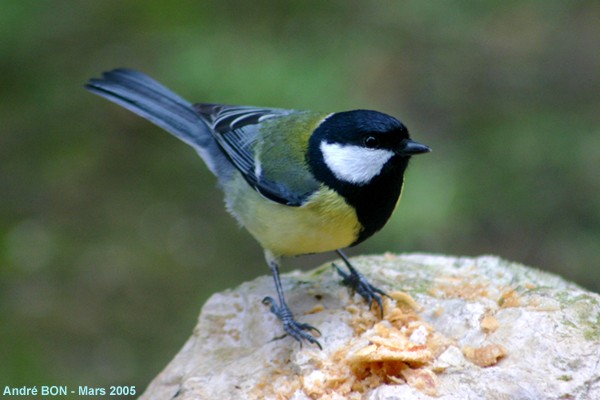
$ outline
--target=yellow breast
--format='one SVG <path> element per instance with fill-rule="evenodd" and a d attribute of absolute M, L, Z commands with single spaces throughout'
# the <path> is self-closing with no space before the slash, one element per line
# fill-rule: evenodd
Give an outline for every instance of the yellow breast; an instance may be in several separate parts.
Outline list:
<path fill-rule="evenodd" d="M 330 189 L 324 187 L 309 198 L 305 204 L 299 207 L 286 206 L 266 199 L 246 184 L 240 176 L 241 181 L 228 187 L 232 190 L 226 190 L 226 202 L 229 210 L 260 243 L 263 247 L 277 256 L 287 256 L 330 251 L 349 246 L 355 241 L 361 228 L 355 210 L 347 204 L 345 200 Z"/>

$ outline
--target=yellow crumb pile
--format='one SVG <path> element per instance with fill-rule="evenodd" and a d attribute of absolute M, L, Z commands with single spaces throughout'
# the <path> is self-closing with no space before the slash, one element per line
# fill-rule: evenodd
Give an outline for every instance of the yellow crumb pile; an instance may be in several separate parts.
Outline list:
<path fill-rule="evenodd" d="M 257 398 L 288 399 L 300 392 L 312 399 L 334 400 L 339 399 L 362 400 L 369 391 L 383 385 L 407 385 L 425 394 L 432 396 L 438 395 L 438 374 L 446 368 L 436 364 L 436 360 L 450 345 L 457 346 L 456 342 L 435 331 L 418 313 L 422 307 L 406 292 L 391 292 L 383 301 L 384 308 L 383 319 L 379 319 L 380 311 L 376 305 L 370 310 L 362 304 L 350 304 L 345 308 L 352 316 L 350 325 L 355 334 L 345 345 L 331 353 L 317 352 L 310 356 L 312 368 L 297 370 L 290 361 L 280 361 L 272 375 L 254 389 Z M 466 359 L 480 367 L 488 367 L 494 365 L 508 353 L 500 344 L 489 344 L 481 347 L 463 347 L 462 351 Z M 471 300 L 490 295 L 485 285 L 475 284 L 460 285 L 460 281 L 436 287 L 437 294 L 446 297 L 458 297 Z M 488 334 L 497 330 L 501 324 L 490 311 L 481 319 L 480 326 L 483 332 Z M 519 306 L 519 298 L 514 290 L 506 290 L 499 302 L 501 307 Z M 439 317 L 445 312 L 442 307 L 433 314 Z M 322 307 L 309 311 L 314 313 L 323 311 Z"/>
<path fill-rule="evenodd" d="M 393 292 L 390 299 L 384 298 L 384 318 L 380 321 L 378 308 L 370 310 L 365 307 L 350 305 L 346 308 L 353 316 L 351 325 L 356 336 L 346 345 L 325 358 L 314 358 L 315 370 L 299 376 L 285 366 L 279 369 L 278 374 L 258 388 L 263 397 L 279 399 L 288 399 L 299 389 L 312 399 L 362 399 L 367 392 L 383 384 L 407 384 L 424 393 L 431 395 L 437 395 L 437 378 L 430 364 L 448 346 L 448 341 L 440 335 L 434 332 L 432 327 L 420 318 L 418 314 L 419 306 L 410 295 L 403 292 Z"/>

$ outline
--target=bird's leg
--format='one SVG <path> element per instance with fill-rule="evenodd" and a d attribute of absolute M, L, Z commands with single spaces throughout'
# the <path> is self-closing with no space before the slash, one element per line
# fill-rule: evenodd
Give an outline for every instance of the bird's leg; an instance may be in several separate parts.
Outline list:
<path fill-rule="evenodd" d="M 321 344 L 310 334 L 304 331 L 309 330 L 316 331 L 320 336 L 320 331 L 316 328 L 309 324 L 296 321 L 285 300 L 279 274 L 278 260 L 268 252 L 266 257 L 272 272 L 278 297 L 279 303 L 276 305 L 274 299 L 268 296 L 264 298 L 262 302 L 270 307 L 270 311 L 283 323 L 283 327 L 285 332 L 296 340 L 302 345 L 303 340 L 316 345 L 322 350 Z"/>
<path fill-rule="evenodd" d="M 347 286 L 348 286 L 354 290 L 366 300 L 370 308 L 374 299 L 377 303 L 380 310 L 381 318 L 383 318 L 383 308 L 381 296 L 391 297 L 382 290 L 370 284 L 366 278 L 358 271 L 353 267 L 348 258 L 342 251 L 338 249 L 336 251 L 346 265 L 349 271 L 349 273 L 344 272 L 339 266 L 334 263 L 333 264 L 339 275 L 343 278 L 342 283 Z"/>

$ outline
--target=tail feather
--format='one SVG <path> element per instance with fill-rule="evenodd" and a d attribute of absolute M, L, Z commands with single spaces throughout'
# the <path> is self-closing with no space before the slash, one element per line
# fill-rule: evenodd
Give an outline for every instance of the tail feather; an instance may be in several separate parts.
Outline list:
<path fill-rule="evenodd" d="M 139 115 L 169 132 L 191 146 L 195 148 L 212 172 L 219 176 L 223 175 L 230 169 L 231 165 L 221 151 L 213 137 L 207 125 L 191 104 L 161 84 L 146 75 L 134 70 L 126 69 L 116 69 L 104 73 L 102 78 L 89 80 L 85 88 Z"/>

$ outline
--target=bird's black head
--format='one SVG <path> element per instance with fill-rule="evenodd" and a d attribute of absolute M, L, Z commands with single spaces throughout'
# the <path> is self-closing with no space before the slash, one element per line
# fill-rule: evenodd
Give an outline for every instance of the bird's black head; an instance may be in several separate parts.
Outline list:
<path fill-rule="evenodd" d="M 357 243 L 365 239 L 382 227 L 391 215 L 401 192 L 404 172 L 411 156 L 431 151 L 428 147 L 411 140 L 407 128 L 398 120 L 388 115 L 379 112 L 366 110 L 356 110 L 345 112 L 335 113 L 326 118 L 315 130 L 309 141 L 307 160 L 315 178 L 340 194 L 355 208 L 363 229 Z"/>
<path fill-rule="evenodd" d="M 334 188 L 338 185 L 366 186 L 383 174 L 387 173 L 391 169 L 401 176 L 410 156 L 430 151 L 427 146 L 422 145 L 411 140 L 407 128 L 398 120 L 388 115 L 379 112 L 367 110 L 356 110 L 345 112 L 335 113 L 326 118 L 317 128 L 310 139 L 309 146 L 308 161 L 318 179 Z"/>

